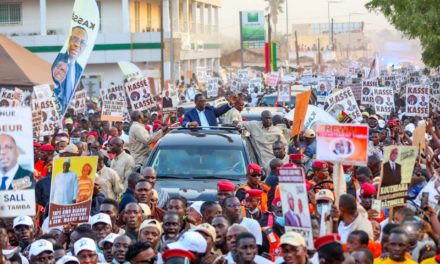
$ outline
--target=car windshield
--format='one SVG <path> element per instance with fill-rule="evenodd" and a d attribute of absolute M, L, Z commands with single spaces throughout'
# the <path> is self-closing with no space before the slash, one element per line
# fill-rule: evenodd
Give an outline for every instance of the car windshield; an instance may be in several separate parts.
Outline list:
<path fill-rule="evenodd" d="M 260 104 L 260 105 L 269 106 L 276 106 L 277 98 L 277 96 L 264 96 L 261 101 Z M 294 106 L 296 102 L 296 98 L 295 96 L 291 96 L 291 100 L 290 100 L 289 104 L 292 108 Z"/>
<path fill-rule="evenodd" d="M 245 177 L 246 162 L 244 149 L 239 147 L 214 147 L 188 146 L 184 145 L 182 146 L 162 147 L 157 150 L 150 166 L 156 169 L 158 177 L 195 178 L 210 178 L 241 179 Z"/>

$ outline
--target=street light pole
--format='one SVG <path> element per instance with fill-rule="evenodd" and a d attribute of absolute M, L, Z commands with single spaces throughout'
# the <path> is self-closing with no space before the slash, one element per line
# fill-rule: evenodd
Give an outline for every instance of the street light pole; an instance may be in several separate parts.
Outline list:
<path fill-rule="evenodd" d="M 328 27 L 329 41 L 330 43 L 331 37 L 331 27 L 330 10 L 330 4 L 341 3 L 345 2 L 343 1 L 335 1 L 327 0 L 328 6 Z M 333 50 L 333 45 L 332 48 Z"/>

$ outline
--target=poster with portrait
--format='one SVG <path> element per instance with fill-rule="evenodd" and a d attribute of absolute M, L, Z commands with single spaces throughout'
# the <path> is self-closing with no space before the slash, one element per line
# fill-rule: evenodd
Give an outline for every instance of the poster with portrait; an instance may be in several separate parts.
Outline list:
<path fill-rule="evenodd" d="M 205 83 L 207 80 L 208 76 L 207 72 L 207 68 L 206 67 L 198 66 L 196 69 L 196 73 L 197 81 L 200 83 Z"/>
<path fill-rule="evenodd" d="M 317 146 L 317 159 L 341 163 L 345 165 L 349 165 L 366 166 L 368 159 L 368 154 L 367 156 L 368 149 L 369 131 L 367 125 L 353 125 L 339 124 L 335 125 L 327 124 L 318 124 L 316 131 L 317 139 L 316 138 Z"/>
<path fill-rule="evenodd" d="M 347 87 L 332 94 L 327 97 L 327 102 L 329 106 L 326 111 L 330 114 L 337 119 L 343 112 L 348 115 L 354 120 L 358 121 L 362 121 L 362 116 L 359 108 L 350 87 Z"/>
<path fill-rule="evenodd" d="M 272 73 L 268 73 L 267 78 L 267 85 L 270 87 L 276 87 L 278 83 L 279 77 L 279 73 L 277 72 L 270 72 Z"/>
<path fill-rule="evenodd" d="M 361 104 L 364 105 L 369 105 L 373 106 L 374 104 L 373 91 L 373 87 L 374 87 L 378 86 L 378 82 L 374 80 L 366 80 L 362 81 L 362 87 Z"/>
<path fill-rule="evenodd" d="M 157 103 L 151 91 L 148 80 L 144 78 L 140 80 L 125 84 L 125 88 L 133 110 L 138 110 L 142 111 L 151 109 L 155 107 Z"/>
<path fill-rule="evenodd" d="M 345 87 L 346 79 L 346 77 L 344 76 L 335 76 L 335 88 L 342 89 Z"/>
<path fill-rule="evenodd" d="M 54 94 L 60 106 L 60 115 L 63 117 L 73 97 L 83 72 L 87 64 L 87 61 L 93 49 L 100 26 L 100 17 L 98 7 L 95 0 L 76 0 L 74 4 L 70 24 L 69 36 L 61 50 L 53 62 L 51 70 L 52 74 L 52 78 L 55 85 Z"/>
<path fill-rule="evenodd" d="M 14 99 L 13 101 L 14 95 L 14 91 L 9 89 L 3 88 L 0 91 L 0 107 L 14 107 Z"/>
<path fill-rule="evenodd" d="M 34 86 L 35 99 L 33 103 L 35 109 L 40 109 L 42 117 L 42 121 L 41 136 L 48 136 L 53 135 L 54 131 L 55 131 L 56 127 L 61 127 L 61 121 L 58 110 L 59 110 L 59 105 L 54 96 L 53 92 L 48 84 Z"/>
<path fill-rule="evenodd" d="M 334 76 L 333 78 L 319 77 L 318 80 L 318 84 L 317 84 L 315 92 L 317 97 L 317 102 L 320 103 L 325 103 L 327 99 L 327 97 L 331 92 L 334 87 Z"/>
<path fill-rule="evenodd" d="M 125 101 L 126 103 L 126 94 L 124 85 L 112 85 L 106 88 L 102 87 L 100 90 L 100 95 L 101 93 L 102 100 L 114 100 Z"/>
<path fill-rule="evenodd" d="M 36 99 L 33 99 L 31 103 L 32 117 L 32 127 L 34 138 L 39 138 L 42 136 L 43 122 L 43 118 L 41 109 L 39 103 Z"/>
<path fill-rule="evenodd" d="M 0 217 L 13 217 L 25 215 L 35 215 L 35 184 L 33 174 L 34 166 L 32 122 L 31 107 L 0 107 L 0 118 L 1 130 L 0 134 L 1 164 L 0 199 Z"/>
<path fill-rule="evenodd" d="M 435 76 L 431 78 L 431 92 L 432 96 L 440 96 L 440 76 Z"/>
<path fill-rule="evenodd" d="M 86 104 L 86 91 L 84 90 L 76 90 L 75 93 L 74 97 L 70 106 L 74 110 L 74 114 L 76 115 L 80 114 L 84 114 L 87 107 Z"/>
<path fill-rule="evenodd" d="M 430 104 L 433 110 L 440 111 L 440 95 L 438 96 L 431 96 L 430 99 Z"/>
<path fill-rule="evenodd" d="M 387 115 L 389 115 L 393 110 L 395 106 L 394 103 L 394 95 L 393 88 L 391 87 L 372 87 L 374 100 L 374 105 L 376 114 L 378 114 L 382 116 Z"/>
<path fill-rule="evenodd" d="M 440 176 L 436 173 L 435 173 L 428 182 L 419 193 L 414 201 L 418 206 L 422 206 L 421 202 L 423 194 L 424 193 L 428 193 L 428 202 L 434 210 L 434 211 L 438 211 L 440 208 L 439 200 L 440 192 Z"/>
<path fill-rule="evenodd" d="M 263 92 L 263 87 L 262 78 L 256 78 L 249 80 L 248 87 L 248 94 L 252 94 L 255 93 L 259 94 Z"/>
<path fill-rule="evenodd" d="M 281 203 L 285 224 L 285 231 L 293 231 L 299 233 L 305 238 L 308 249 L 313 249 L 312 227 L 310 217 L 310 213 L 308 209 L 308 199 L 305 181 L 305 176 L 303 168 L 279 167 L 279 177 L 278 175 L 281 199 Z"/>
<path fill-rule="evenodd" d="M 382 202 L 382 208 L 390 208 L 405 205 L 407 196 L 408 188 L 410 182 L 413 174 L 414 166 L 418 153 L 418 148 L 415 146 L 392 146 L 384 147 L 381 174 L 381 183 L 379 188 L 378 197 Z"/>
<path fill-rule="evenodd" d="M 126 106 L 126 105 L 125 101 L 115 100 L 103 100 L 102 103 L 101 121 L 119 122 L 123 122 L 124 110 Z"/>
<path fill-rule="evenodd" d="M 249 69 L 238 69 L 237 72 L 237 77 L 241 82 L 242 83 L 247 83 L 249 79 Z"/>
<path fill-rule="evenodd" d="M 207 94 L 207 98 L 214 98 L 218 96 L 219 84 L 219 78 L 213 77 L 215 78 L 210 78 L 208 79 L 206 84 L 205 85 L 206 92 Z"/>
<path fill-rule="evenodd" d="M 430 88 L 429 85 L 407 85 L 406 90 L 406 115 L 410 116 L 429 117 Z"/>
<path fill-rule="evenodd" d="M 393 76 L 387 76 L 383 78 L 383 85 L 386 87 L 390 87 L 394 89 L 395 89 L 397 85 L 396 76 L 392 75 Z"/>
<path fill-rule="evenodd" d="M 82 157 L 75 157 L 57 158 L 53 160 L 53 170 L 51 182 L 51 186 L 49 212 L 49 227 L 60 226 L 70 223 L 83 223 L 88 222 L 92 203 L 92 197 L 94 188 L 94 184 L 98 158 L 97 156 L 84 156 Z"/>
<path fill-rule="evenodd" d="M 278 85 L 277 90 L 278 90 L 277 101 L 283 103 L 290 102 L 291 96 L 291 87 L 289 83 L 282 83 Z"/>
<path fill-rule="evenodd" d="M 415 85 L 416 84 L 420 84 L 420 78 L 421 76 L 420 71 L 414 71 L 409 73 L 408 83 Z"/>

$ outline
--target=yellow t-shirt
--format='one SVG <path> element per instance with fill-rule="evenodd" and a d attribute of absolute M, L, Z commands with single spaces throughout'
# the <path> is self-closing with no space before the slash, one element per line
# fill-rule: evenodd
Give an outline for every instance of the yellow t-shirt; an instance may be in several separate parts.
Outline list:
<path fill-rule="evenodd" d="M 433 258 L 429 258 L 422 261 L 421 264 L 438 264 L 438 263 L 435 259 L 435 257 L 431 257 Z"/>
<path fill-rule="evenodd" d="M 380 258 L 376 258 L 374 261 L 374 264 L 416 264 L 418 263 L 412 260 L 407 258 L 405 261 L 399 262 L 394 261 L 389 258 L 384 259 Z"/>

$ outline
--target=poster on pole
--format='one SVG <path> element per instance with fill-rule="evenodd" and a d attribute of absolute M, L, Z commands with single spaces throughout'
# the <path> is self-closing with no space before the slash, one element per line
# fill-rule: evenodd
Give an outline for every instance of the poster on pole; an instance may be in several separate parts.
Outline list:
<path fill-rule="evenodd" d="M 293 231 L 302 235 L 306 241 L 308 249 L 313 249 L 313 244 L 312 229 L 310 217 L 310 213 L 308 209 L 308 199 L 305 181 L 305 176 L 303 168 L 279 167 L 279 181 L 282 209 L 285 222 L 285 231 Z"/>
<path fill-rule="evenodd" d="M 406 88 L 406 115 L 410 116 L 429 117 L 430 88 L 428 85 L 408 85 Z"/>
<path fill-rule="evenodd" d="M 316 131 L 317 137 L 317 159 L 341 163 L 345 165 L 351 165 L 364 166 L 367 164 L 368 158 L 367 154 L 368 150 L 369 130 L 367 125 L 350 125 L 340 124 L 336 125 L 328 124 L 319 124 Z"/>
<path fill-rule="evenodd" d="M 315 92 L 316 92 L 317 100 L 318 103 L 325 103 L 327 99 L 327 97 L 331 92 L 334 87 L 334 83 L 335 83 L 334 77 L 320 77 L 317 79 L 318 83 Z"/>
<path fill-rule="evenodd" d="M 382 116 L 386 115 L 390 115 L 390 114 L 394 109 L 395 105 L 394 104 L 394 95 L 393 88 L 391 87 L 372 87 L 374 99 L 374 105 L 376 114 L 382 115 Z"/>
<path fill-rule="evenodd" d="M 58 104 L 50 87 L 47 83 L 43 85 L 34 86 L 35 100 L 38 105 L 33 106 L 36 109 L 40 109 L 42 117 L 42 124 L 43 122 L 41 133 L 42 136 L 48 136 L 52 135 L 55 131 L 56 127 L 61 127 L 61 120 L 59 114 L 59 109 L 60 105 Z"/>
<path fill-rule="evenodd" d="M 83 223 L 88 221 L 91 209 L 93 193 L 98 157 L 96 156 L 79 157 L 57 158 L 53 160 L 53 169 L 51 185 L 49 212 L 49 227 L 60 226 L 71 223 Z"/>
<path fill-rule="evenodd" d="M 263 92 L 263 87 L 262 78 L 256 78 L 249 80 L 248 87 L 248 94 L 252 94 L 255 93 L 259 94 Z"/>
<path fill-rule="evenodd" d="M 54 91 L 56 100 L 60 106 L 60 115 L 63 117 L 73 97 L 83 72 L 87 64 L 88 59 L 93 49 L 100 26 L 100 17 L 98 7 L 95 0 L 76 0 L 74 3 L 69 32 L 69 36 L 61 50 L 52 65 L 52 78 L 55 85 Z"/>
<path fill-rule="evenodd" d="M 219 84 L 219 78 L 213 77 L 215 78 L 210 78 L 208 79 L 205 87 L 207 94 L 207 98 L 214 98 L 218 96 Z"/>
<path fill-rule="evenodd" d="M 390 208 L 405 205 L 407 196 L 408 188 L 410 182 L 413 174 L 414 166 L 418 153 L 418 148 L 415 146 L 394 146 L 396 145 L 384 147 L 384 149 L 381 172 L 381 183 L 379 189 L 378 197 L 382 202 L 382 208 Z"/>
<path fill-rule="evenodd" d="M 326 111 L 336 118 L 340 116 L 343 112 L 348 115 L 354 120 L 358 121 L 362 121 L 362 116 L 359 108 L 350 87 L 347 87 L 332 94 L 327 97 L 327 103 L 330 105 Z"/>
<path fill-rule="evenodd" d="M 103 100 L 102 103 L 101 121 L 119 122 L 123 122 L 124 110 L 126 105 L 125 101 L 115 100 Z"/>
<path fill-rule="evenodd" d="M 378 82 L 373 80 L 366 80 L 362 81 L 362 87 L 361 104 L 364 105 L 369 105 L 373 106 L 374 104 L 373 91 L 373 87 L 374 87 L 378 86 Z"/>
<path fill-rule="evenodd" d="M 263 48 L 265 43 L 265 19 L 263 11 L 249 11 L 245 12 L 240 12 L 241 40 L 243 48 Z"/>
<path fill-rule="evenodd" d="M 125 89 L 124 85 L 114 85 L 107 88 L 101 88 L 100 90 L 101 96 L 103 100 L 121 100 L 125 101 L 126 100 L 126 96 Z"/>
<path fill-rule="evenodd" d="M 421 207 L 422 206 L 422 202 L 421 202 L 423 194 L 424 193 L 428 193 L 428 202 L 434 210 L 434 211 L 438 211 L 440 208 L 440 206 L 438 202 L 439 198 L 440 188 L 440 177 L 438 173 L 434 173 L 434 174 L 429 181 L 423 188 L 419 193 L 414 201 L 417 205 Z"/>
<path fill-rule="evenodd" d="M 34 165 L 33 137 L 32 128 L 32 116 L 30 107 L 0 107 L 0 121 L 1 127 L 0 138 L 0 142 L 2 174 L 2 180 L 0 183 L 0 217 L 13 217 L 25 215 L 35 215 L 35 184 L 33 175 Z"/>
<path fill-rule="evenodd" d="M 346 77 L 344 76 L 335 76 L 335 88 L 342 89 L 345 87 Z"/>
<path fill-rule="evenodd" d="M 414 85 L 416 84 L 420 84 L 420 71 L 414 71 L 409 73 L 409 77 L 408 81 L 409 83 Z"/>
<path fill-rule="evenodd" d="M 196 69 L 196 73 L 197 81 L 200 83 L 204 83 L 206 82 L 208 77 L 207 73 L 207 69 L 206 67 L 198 66 Z"/>
<path fill-rule="evenodd" d="M 152 109 L 152 108 L 156 107 L 156 102 L 151 92 L 148 80 L 144 78 L 140 80 L 125 84 L 125 88 L 131 104 L 133 110 L 140 110 L 140 111 Z"/>
<path fill-rule="evenodd" d="M 276 87 L 278 83 L 279 77 L 279 73 L 277 72 L 272 72 L 267 75 L 267 85 L 271 87 Z"/>
<path fill-rule="evenodd" d="M 278 92 L 277 101 L 285 103 L 286 102 L 290 102 L 291 96 L 291 87 L 289 83 L 282 83 L 278 85 Z"/>

